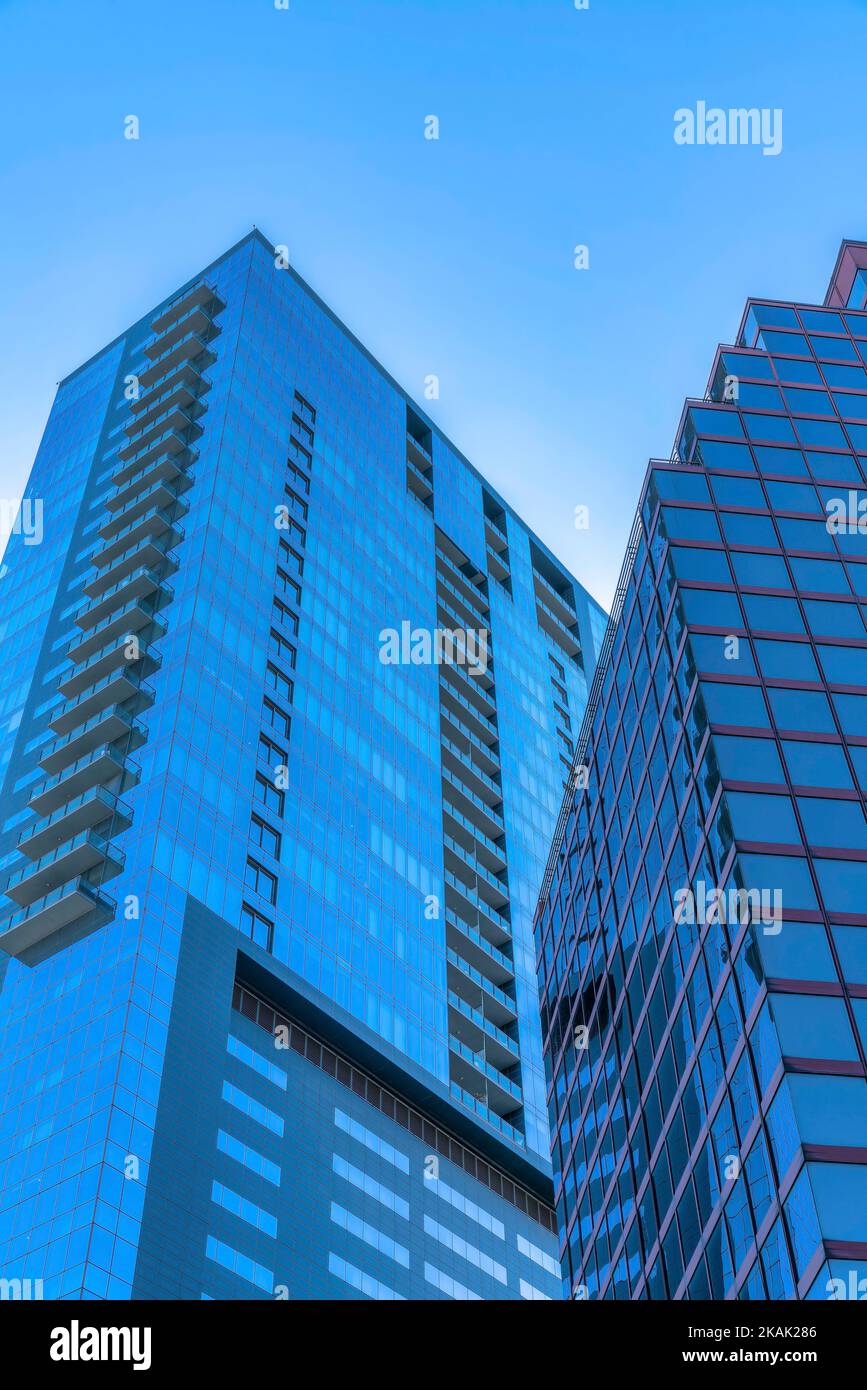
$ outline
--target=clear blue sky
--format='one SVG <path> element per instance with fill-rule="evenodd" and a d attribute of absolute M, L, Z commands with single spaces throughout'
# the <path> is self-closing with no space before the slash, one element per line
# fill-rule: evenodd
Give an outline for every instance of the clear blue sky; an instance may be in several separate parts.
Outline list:
<path fill-rule="evenodd" d="M 569 0 L 289 0 L 288 13 L 269 0 L 150 0 L 145 4 L 0 0 L 0 253 L 2 424 L 0 496 L 19 496 L 50 407 L 55 382 L 257 223 L 274 242 L 287 242 L 296 267 L 411 393 L 421 395 L 426 374 L 439 374 L 442 397 L 429 408 L 443 428 L 603 603 L 610 600 L 646 459 L 669 451 L 683 397 L 703 390 L 715 342 L 732 338 L 747 294 L 821 299 L 842 236 L 867 237 L 867 181 L 865 175 L 867 8 L 863 0 L 592 0 L 586 12 Z M 754 147 L 680 147 L 673 142 L 674 111 L 702 100 L 710 105 L 783 108 L 783 152 L 773 159 Z M 590 270 L 573 269 L 573 246 L 590 246 Z M 141 140 L 123 139 L 124 116 L 140 117 Z M 590 506 L 590 530 L 574 529 L 575 505 Z M 440 141 L 424 140 L 424 117 L 439 117 Z"/>

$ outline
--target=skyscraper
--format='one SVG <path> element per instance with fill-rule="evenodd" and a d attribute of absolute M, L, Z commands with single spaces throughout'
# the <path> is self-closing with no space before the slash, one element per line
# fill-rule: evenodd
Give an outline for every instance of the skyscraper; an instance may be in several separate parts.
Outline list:
<path fill-rule="evenodd" d="M 536 923 L 558 1218 L 566 1293 L 579 1298 L 864 1298 L 867 1285 L 867 543 L 867 244 L 844 243 L 824 306 L 749 301 L 734 345 L 717 349 L 706 397 L 686 401 L 672 458 L 649 466 L 576 753 L 574 788 L 564 803 Z"/>
<path fill-rule="evenodd" d="M 42 1283 L 43 1296 L 163 1298 L 531 1298 L 560 1296 L 532 932 L 533 909 L 604 619 L 597 605 L 265 240 L 255 231 L 61 382 L 9 549 L 0 590 L 3 910 L 0 935 L 0 1278 Z"/>

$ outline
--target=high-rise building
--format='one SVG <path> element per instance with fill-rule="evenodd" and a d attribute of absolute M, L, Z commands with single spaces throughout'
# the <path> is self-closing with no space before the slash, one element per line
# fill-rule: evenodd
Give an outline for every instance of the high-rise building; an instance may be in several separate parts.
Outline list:
<path fill-rule="evenodd" d="M 564 801 L 536 923 L 558 1224 L 567 1296 L 596 1299 L 819 1299 L 867 1297 L 867 346 L 867 244 L 844 243 L 824 306 L 750 300 L 734 345 L 717 349 L 706 396 L 686 401 L 672 458 L 650 464 L 576 752 L 573 789 Z"/>
<path fill-rule="evenodd" d="M 53 1297 L 214 1298 L 559 1298 L 532 916 L 605 616 L 554 557 L 266 241 L 255 231 L 61 382 L 5 560 L 0 591 L 2 764 L 0 971 L 0 1276 Z"/>

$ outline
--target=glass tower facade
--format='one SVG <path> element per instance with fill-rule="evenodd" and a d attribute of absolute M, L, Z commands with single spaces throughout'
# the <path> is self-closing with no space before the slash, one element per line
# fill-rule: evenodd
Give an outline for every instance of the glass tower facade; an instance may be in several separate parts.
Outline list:
<path fill-rule="evenodd" d="M 595 1299 L 821 1299 L 867 1297 L 867 373 L 867 245 L 845 243 L 824 306 L 750 301 L 735 345 L 718 348 L 705 399 L 686 401 L 673 458 L 649 466 L 576 753 L 574 778 L 562 809 L 536 921 L 557 1214 L 566 1296 Z"/>
<path fill-rule="evenodd" d="M 0 591 L 2 763 L 0 962 L 0 1277 L 41 1283 L 45 1298 L 537 1298 L 560 1297 L 532 926 L 534 906 L 604 622 L 600 608 L 266 241 L 255 231 L 61 383 L 4 562 Z"/>

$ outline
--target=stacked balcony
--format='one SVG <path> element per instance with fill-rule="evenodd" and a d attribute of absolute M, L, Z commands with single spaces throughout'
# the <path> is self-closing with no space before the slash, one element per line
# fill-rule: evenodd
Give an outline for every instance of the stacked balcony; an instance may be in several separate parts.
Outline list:
<path fill-rule="evenodd" d="M 487 560 L 489 574 L 511 594 L 512 590 L 506 516 L 504 510 L 498 506 L 489 494 L 484 493 L 484 524 Z"/>
<path fill-rule="evenodd" d="M 521 1089 L 511 923 L 495 682 L 490 650 L 488 579 L 439 531 L 436 547 L 437 623 L 444 630 L 472 629 L 485 634 L 485 660 L 443 662 L 439 668 L 445 915 L 447 948 L 450 1079 L 452 1094 L 514 1143 L 523 1144 Z"/>
<path fill-rule="evenodd" d="M 540 627 L 557 647 L 579 668 L 584 669 L 577 614 L 571 589 L 568 593 L 564 584 L 563 589 L 557 588 L 534 564 L 533 573 L 537 620 Z"/>
<path fill-rule="evenodd" d="M 429 511 L 433 511 L 434 484 L 433 475 L 433 450 L 432 431 L 412 408 L 407 405 L 406 432 L 406 479 L 408 492 Z"/>
<path fill-rule="evenodd" d="M 161 657 L 155 646 L 167 632 L 165 614 L 175 596 L 166 579 L 179 568 L 176 550 L 185 537 L 180 521 L 190 508 L 185 495 L 195 482 L 190 468 L 196 457 L 210 384 L 201 373 L 216 360 L 211 344 L 220 332 L 214 318 L 225 306 L 210 286 L 200 284 L 180 295 L 153 322 L 153 340 L 143 349 L 149 362 L 138 378 L 143 393 L 131 404 L 126 443 L 117 452 L 113 486 L 91 558 L 92 569 L 65 653 L 69 666 L 57 684 L 60 698 L 47 721 L 53 736 L 38 754 L 42 777 L 27 803 L 33 818 L 22 830 L 17 846 L 23 858 L 8 877 L 5 890 L 12 907 L 0 920 L 0 947 L 15 956 L 77 921 L 85 931 L 112 920 L 116 904 L 104 895 L 101 886 L 122 872 L 125 858 L 113 840 L 131 825 L 131 810 L 120 798 L 138 783 L 141 771 L 130 755 L 147 741 L 147 729 L 138 716 L 152 704 L 156 694 L 147 679 L 160 669 Z"/>

